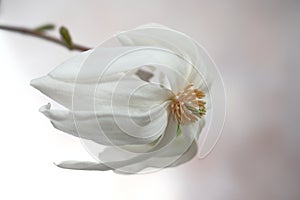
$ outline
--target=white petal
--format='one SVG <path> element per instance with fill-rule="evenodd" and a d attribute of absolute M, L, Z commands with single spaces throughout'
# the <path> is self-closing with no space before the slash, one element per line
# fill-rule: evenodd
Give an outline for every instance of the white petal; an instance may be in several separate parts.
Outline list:
<path fill-rule="evenodd" d="M 197 146 L 196 142 L 193 142 L 187 150 L 179 157 L 178 156 L 168 157 L 160 158 L 162 157 L 152 157 L 144 161 L 125 166 L 117 169 L 115 169 L 102 163 L 91 162 L 69 161 L 65 161 L 57 165 L 59 167 L 68 169 L 83 170 L 100 170 L 98 171 L 114 170 L 114 172 L 121 174 L 132 174 L 137 173 L 143 170 L 143 169 L 152 167 L 153 168 L 160 168 L 160 169 L 168 167 L 174 167 L 186 162 L 190 160 L 196 155 L 197 151 Z"/>
<path fill-rule="evenodd" d="M 188 36 L 184 34 L 161 25 L 153 24 L 141 26 L 133 30 L 122 32 L 115 36 L 119 39 L 119 41 L 125 46 L 154 46 L 168 49 L 181 56 L 191 63 L 190 65 L 186 65 L 186 69 L 178 69 L 182 76 L 186 77 L 187 82 L 194 83 L 196 87 L 205 84 L 202 82 L 208 82 L 207 71 L 207 67 L 215 66 L 203 48 L 196 43 L 193 39 Z M 183 87 L 177 86 L 179 88 L 171 88 L 174 90 L 179 90 Z M 182 81 L 183 79 L 181 77 L 181 84 L 188 85 Z"/>
<path fill-rule="evenodd" d="M 63 69 L 57 68 L 47 76 L 32 80 L 31 85 L 43 93 L 64 106 L 69 109 L 84 110 L 90 110 L 99 102 L 95 102 L 96 99 L 106 100 L 106 95 L 108 92 L 111 97 L 111 90 L 118 85 L 123 85 L 123 80 L 129 78 L 134 73 L 133 70 L 142 65 L 154 65 L 159 64 L 162 69 L 166 71 L 170 70 L 170 66 L 181 65 L 181 61 L 173 54 L 156 48 L 126 48 L 97 48 L 93 50 L 85 61 L 76 77 L 74 77 L 76 73 L 68 73 L 68 69 L 70 71 L 71 64 L 63 64 Z M 109 63 L 117 56 L 121 57 L 113 63 Z M 67 71 L 65 79 L 63 71 Z M 154 97 L 160 95 L 159 91 Z M 109 68 L 105 68 L 108 64 Z M 141 80 L 138 84 L 142 84 Z M 76 108 L 73 108 L 74 104 Z M 72 63 L 73 61 L 68 62 Z"/>
<path fill-rule="evenodd" d="M 196 155 L 197 151 L 197 145 L 195 141 L 193 141 L 193 142 L 190 146 L 181 156 L 161 157 L 152 157 L 146 160 L 129 165 L 127 165 L 117 169 L 115 169 L 102 163 L 91 162 L 69 161 L 65 161 L 56 165 L 59 167 L 67 169 L 82 170 L 94 170 L 103 171 L 112 170 L 116 173 L 123 174 L 132 174 L 137 173 L 143 170 L 143 169 L 152 167 L 153 168 L 158 168 L 160 169 L 170 167 L 174 167 L 186 162 L 190 160 Z"/>
<path fill-rule="evenodd" d="M 197 143 L 194 141 L 193 141 L 189 148 L 179 157 L 176 156 L 177 160 L 173 161 L 168 167 L 174 167 L 189 161 L 193 158 L 194 158 L 197 153 L 198 149 Z"/>
<path fill-rule="evenodd" d="M 186 126 L 182 128 L 182 132 L 181 136 L 175 138 L 171 137 L 160 145 L 151 150 L 151 145 L 146 144 L 144 145 L 133 145 L 135 146 L 127 145 L 125 149 L 129 151 L 122 150 L 115 147 L 109 147 L 104 151 L 100 155 L 100 160 L 102 163 L 76 162 L 65 162 L 60 165 L 60 167 L 73 169 L 90 170 L 114 170 L 114 172 L 124 174 L 130 174 L 137 173 L 142 170 L 149 167 L 156 168 L 161 168 L 172 167 L 177 166 L 190 160 L 196 155 L 197 151 L 197 144 L 194 137 L 198 137 L 198 131 L 202 131 L 203 123 L 198 124 L 199 129 L 195 129 L 195 126 Z M 169 127 L 165 134 L 174 135 L 176 124 L 172 123 L 172 128 Z M 141 152 L 147 152 L 144 154 Z"/>
<path fill-rule="evenodd" d="M 70 58 L 58 66 L 53 70 L 49 73 L 49 76 L 55 79 L 60 80 L 71 82 L 73 82 L 75 81 L 77 76 L 81 69 L 81 66 L 89 55 L 91 54 L 93 50 L 89 50 L 84 52 Z"/>
<path fill-rule="evenodd" d="M 94 142 L 105 145 L 118 145 L 141 144 L 145 144 L 150 143 L 155 140 L 164 133 L 167 123 L 168 111 L 163 107 L 166 105 L 159 105 L 146 112 L 138 111 L 140 108 L 134 108 L 134 111 L 129 116 L 123 108 L 117 109 L 113 114 L 109 108 L 103 106 L 103 110 L 101 112 L 79 111 L 57 110 L 50 109 L 50 104 L 47 105 L 40 108 L 40 110 L 44 115 L 50 119 L 54 127 L 62 131 L 70 134 L 74 136 L 93 141 Z"/>
<path fill-rule="evenodd" d="M 162 150 L 150 158 L 141 162 L 135 163 L 131 165 L 125 166 L 121 168 L 116 170 L 115 172 L 120 173 L 136 173 L 146 168 L 152 167 L 155 168 L 160 168 L 173 167 L 188 161 L 196 155 L 197 151 L 197 145 L 196 141 L 198 138 L 201 131 L 204 126 L 204 120 L 202 119 L 196 123 L 186 126 L 181 126 L 182 133 Z M 100 161 L 108 161 L 129 159 L 135 156 L 139 153 L 145 151 L 149 150 L 149 145 L 137 145 L 133 146 L 129 145 L 122 149 L 113 147 L 109 147 L 104 151 L 100 155 Z M 137 154 L 132 153 L 137 151 Z M 129 151 L 124 151 L 124 149 L 127 150 Z"/>
<path fill-rule="evenodd" d="M 151 66 L 155 67 L 164 73 L 168 75 L 169 81 L 175 87 L 178 81 L 184 81 L 184 76 L 182 76 L 182 71 L 186 71 L 186 62 L 173 52 L 167 49 L 159 47 L 143 46 L 131 46 L 129 47 L 123 47 L 105 48 L 99 47 L 94 50 L 83 65 L 82 70 L 80 75 L 84 80 L 86 76 L 85 74 L 89 73 L 92 69 L 94 77 L 96 73 L 98 80 L 100 76 L 105 76 L 113 74 L 131 70 L 136 69 L 141 66 Z M 103 55 L 110 49 L 112 49 L 117 52 L 112 53 L 110 58 L 102 59 Z M 89 78 L 90 81 L 93 78 Z"/>
<path fill-rule="evenodd" d="M 153 168 L 162 169 L 170 167 L 174 167 L 184 163 L 187 162 L 193 158 L 194 158 L 197 153 L 198 148 L 196 143 L 194 140 L 191 145 L 187 148 L 187 150 L 180 155 L 165 157 L 152 157 L 145 161 L 126 166 L 122 168 L 114 170 L 114 172 L 121 174 L 132 174 L 137 173 L 147 168 Z"/>
<path fill-rule="evenodd" d="M 93 170 L 104 171 L 111 170 L 111 168 L 105 165 L 100 163 L 91 162 L 87 162 L 81 161 L 83 162 L 75 161 L 64 161 L 55 165 L 61 168 L 67 169 L 80 170 Z"/>
<path fill-rule="evenodd" d="M 69 161 L 59 164 L 60 167 L 64 168 L 75 169 L 90 170 L 92 165 L 93 170 L 94 169 L 98 167 L 98 170 L 103 170 L 103 167 L 103 166 L 107 166 L 112 169 L 119 169 L 123 167 L 144 161 L 158 154 L 162 151 L 164 151 L 167 146 L 175 139 L 177 126 L 176 124 L 170 121 L 169 122 L 167 128 L 164 135 L 163 135 L 155 146 L 146 152 L 130 158 L 128 159 L 122 160 L 118 160 L 104 163 L 100 163 L 96 165 L 92 164 L 89 162 L 79 162 Z M 124 173 L 130 173 L 130 170 L 129 172 L 125 171 Z M 107 170 L 107 168 L 104 169 L 105 170 Z"/>
<path fill-rule="evenodd" d="M 63 131 L 79 137 L 93 141 L 100 144 L 112 145 L 139 144 L 150 143 L 161 135 L 165 128 L 167 123 L 168 110 L 166 109 L 171 93 L 170 91 L 160 87 L 133 77 L 126 77 L 118 82 L 109 82 L 101 83 L 95 96 L 90 95 L 92 92 L 90 84 L 84 84 L 79 88 L 81 92 L 71 102 L 74 108 L 72 111 L 64 110 L 51 110 L 49 105 L 43 107 L 39 110 L 48 117 L 56 128 Z M 59 93 L 71 95 L 67 98 L 72 98 L 71 94 L 63 91 L 64 86 L 72 87 L 71 84 L 62 84 L 59 88 Z M 79 109 L 77 109 L 76 105 L 79 105 Z M 50 80 L 57 81 L 48 77 Z"/>
<path fill-rule="evenodd" d="M 115 170 L 115 172 L 120 173 L 136 173 L 146 168 L 160 168 L 160 169 L 168 167 L 174 167 L 179 165 L 192 159 L 196 154 L 198 149 L 196 141 L 198 138 L 201 131 L 204 126 L 204 120 L 200 120 L 200 122 L 187 126 L 182 126 L 181 129 L 182 133 L 161 151 L 152 157 L 142 162 L 132 164 L 132 165 L 125 166 L 119 169 Z"/>

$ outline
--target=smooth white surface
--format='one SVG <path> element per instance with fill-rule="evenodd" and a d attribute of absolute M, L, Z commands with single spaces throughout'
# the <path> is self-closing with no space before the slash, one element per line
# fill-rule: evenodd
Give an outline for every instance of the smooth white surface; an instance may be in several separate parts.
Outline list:
<path fill-rule="evenodd" d="M 173 200 L 188 199 L 253 199 L 264 200 L 299 199 L 299 159 L 299 127 L 298 123 L 299 83 L 299 28 L 297 19 L 299 19 L 299 1 L 241 1 L 233 0 L 224 2 L 191 0 L 187 1 L 160 0 L 146 1 L 137 0 L 123 1 L 119 0 L 109 1 L 74 1 L 2 0 L 0 10 L 0 23 L 32 27 L 47 22 L 53 22 L 58 25 L 66 25 L 70 30 L 75 41 L 90 46 L 96 46 L 112 34 L 150 22 L 158 22 L 187 33 L 204 45 L 218 64 L 223 75 L 228 96 L 228 116 L 223 135 L 213 154 L 205 160 L 195 160 L 183 166 L 154 174 L 139 176 L 122 176 L 107 172 L 67 171 L 58 168 L 51 163 L 69 158 L 86 160 L 90 158 L 78 140 L 54 129 L 46 118 L 38 112 L 38 107 L 51 101 L 29 86 L 29 80 L 44 75 L 67 58 L 76 54 L 54 44 L 17 34 L 0 31 L 0 79 L 1 99 L 0 182 L 0 199 L 169 199 Z"/>

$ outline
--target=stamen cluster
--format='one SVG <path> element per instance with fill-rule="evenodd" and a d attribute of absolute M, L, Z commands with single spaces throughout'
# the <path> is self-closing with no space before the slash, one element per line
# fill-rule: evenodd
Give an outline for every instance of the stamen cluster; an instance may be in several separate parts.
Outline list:
<path fill-rule="evenodd" d="M 171 112 L 173 115 L 177 120 L 180 125 L 187 125 L 193 123 L 206 114 L 205 103 L 202 99 L 206 96 L 205 95 L 202 91 L 193 88 L 193 84 L 189 84 L 183 91 L 178 93 L 175 97 L 172 98 L 172 102 L 170 105 Z"/>

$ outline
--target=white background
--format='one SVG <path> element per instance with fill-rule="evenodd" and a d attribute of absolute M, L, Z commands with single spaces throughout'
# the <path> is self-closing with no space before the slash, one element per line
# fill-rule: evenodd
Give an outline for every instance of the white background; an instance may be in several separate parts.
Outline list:
<path fill-rule="evenodd" d="M 268 200 L 299 199 L 300 169 L 299 155 L 300 151 L 299 122 L 299 29 L 299 1 L 266 1 L 205 1 L 189 0 L 185 1 L 163 0 L 142 1 L 142 0 L 85 1 L 63 0 L 42 1 L 34 0 L 2 0 L 0 7 L 0 23 L 30 27 L 34 27 L 48 22 L 67 26 L 76 42 L 92 47 L 96 46 L 116 32 L 133 28 L 144 23 L 155 22 L 161 23 L 188 34 L 205 46 L 219 67 L 224 79 L 228 100 L 228 114 L 222 138 L 213 153 L 206 160 L 194 160 L 177 168 L 164 170 L 154 174 L 125 176 L 107 172 L 68 171 L 58 168 L 52 163 L 70 159 L 83 160 L 90 158 L 78 140 L 53 128 L 47 119 L 38 112 L 39 107 L 51 101 L 28 85 L 31 79 L 44 75 L 60 63 L 78 52 L 71 52 L 61 47 L 42 40 L 0 30 L 0 89 L 1 93 L 0 114 L 1 123 L 0 154 L 0 199 L 132 199 L 165 199 L 169 200 L 192 199 L 223 200 L 246 199 Z"/>

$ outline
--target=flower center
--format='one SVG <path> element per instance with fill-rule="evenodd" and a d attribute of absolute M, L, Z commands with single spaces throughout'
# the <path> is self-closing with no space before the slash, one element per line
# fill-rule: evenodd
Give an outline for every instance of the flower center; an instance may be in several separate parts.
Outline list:
<path fill-rule="evenodd" d="M 204 115 L 205 115 L 206 111 L 205 107 L 205 103 L 202 98 L 206 95 L 201 91 L 193 88 L 193 84 L 189 84 L 184 90 L 184 91 L 178 93 L 172 100 L 172 101 L 170 105 L 171 112 L 173 115 L 177 120 L 180 125 L 187 125 L 192 123 L 196 121 Z"/>

